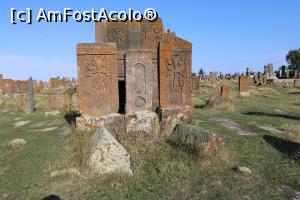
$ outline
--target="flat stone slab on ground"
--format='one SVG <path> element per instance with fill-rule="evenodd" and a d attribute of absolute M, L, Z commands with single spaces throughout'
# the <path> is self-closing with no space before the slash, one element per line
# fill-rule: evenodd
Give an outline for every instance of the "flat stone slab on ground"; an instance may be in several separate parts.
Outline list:
<path fill-rule="evenodd" d="M 25 125 L 31 122 L 32 121 L 18 121 L 13 125 L 16 127 L 20 127 Z"/>
<path fill-rule="evenodd" d="M 273 127 L 259 126 L 257 127 L 266 131 L 268 131 L 274 133 L 281 133 L 285 131 L 283 131 Z"/>
<path fill-rule="evenodd" d="M 249 131 L 245 129 L 239 124 L 231 120 L 231 119 L 219 117 L 214 117 L 210 118 L 210 119 L 219 123 L 223 126 L 229 129 L 230 129 L 240 135 L 245 136 L 257 135 L 256 133 Z"/>
<path fill-rule="evenodd" d="M 58 127 L 49 127 L 47 128 L 35 130 L 33 131 L 36 132 L 45 132 L 52 131 L 58 129 Z"/>
<path fill-rule="evenodd" d="M 51 122 L 48 124 L 46 125 L 51 126 L 59 126 L 65 123 L 65 120 L 61 119 L 55 119 L 55 120 Z"/>
<path fill-rule="evenodd" d="M 47 121 L 43 121 L 39 122 L 36 124 L 31 125 L 31 127 L 38 127 L 43 126 L 50 122 L 50 120 L 45 120 Z"/>

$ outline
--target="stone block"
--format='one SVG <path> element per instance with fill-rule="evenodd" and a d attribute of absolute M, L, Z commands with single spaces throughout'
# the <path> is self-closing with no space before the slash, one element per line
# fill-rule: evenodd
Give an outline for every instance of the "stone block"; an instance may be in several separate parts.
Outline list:
<path fill-rule="evenodd" d="M 118 86 L 118 79 L 116 47 L 115 43 L 82 43 L 77 45 L 77 57 L 78 69 L 79 97 L 79 101 L 80 113 L 95 116 L 100 116 L 115 112 L 117 112 L 119 107 Z"/>
<path fill-rule="evenodd" d="M 137 111 L 141 111 L 145 110 L 152 111 L 152 50 L 143 50 L 128 50 L 126 53 L 126 113 L 133 113 Z"/>

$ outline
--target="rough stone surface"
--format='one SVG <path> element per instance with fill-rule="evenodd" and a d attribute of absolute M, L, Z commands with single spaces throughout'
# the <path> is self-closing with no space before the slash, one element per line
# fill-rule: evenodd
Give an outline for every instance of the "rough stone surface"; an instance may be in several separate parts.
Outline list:
<path fill-rule="evenodd" d="M 193 94 L 199 94 L 200 90 L 199 91 L 200 87 L 200 80 L 199 76 L 193 76 L 192 79 L 193 90 Z"/>
<path fill-rule="evenodd" d="M 165 108 L 172 108 L 176 107 L 183 108 L 186 106 L 191 106 L 192 84 L 192 73 L 191 62 L 192 44 L 175 36 L 175 33 L 167 32 L 163 37 L 160 47 L 160 53 L 159 64 L 160 68 L 159 72 L 160 82 L 160 107 Z"/>
<path fill-rule="evenodd" d="M 91 155 L 89 160 L 89 164 L 93 172 L 100 174 L 106 174 L 121 171 L 132 175 L 132 171 L 130 167 L 130 156 L 123 146 L 115 139 L 105 127 L 101 127 L 103 128 L 99 128 L 91 140 Z"/>
<path fill-rule="evenodd" d="M 139 137 L 149 137 L 154 138 L 158 136 L 160 128 L 159 120 L 158 116 L 155 112 L 147 111 L 138 111 L 140 112 L 135 112 L 134 114 L 126 116 L 126 134 L 130 136 Z"/>
<path fill-rule="evenodd" d="M 102 116 L 114 112 L 118 112 L 119 105 L 118 88 L 118 73 L 117 64 L 116 45 L 113 43 L 81 43 L 77 45 L 78 80 L 79 86 L 79 101 L 80 113 L 95 116 Z"/>
<path fill-rule="evenodd" d="M 183 143 L 189 143 L 193 145 L 196 144 L 199 148 L 200 146 L 203 151 L 209 151 L 209 152 L 218 150 L 221 144 L 222 139 L 215 134 L 210 132 L 209 131 L 202 128 L 186 124 L 177 124 L 174 130 L 173 135 L 174 135 L 176 139 Z"/>

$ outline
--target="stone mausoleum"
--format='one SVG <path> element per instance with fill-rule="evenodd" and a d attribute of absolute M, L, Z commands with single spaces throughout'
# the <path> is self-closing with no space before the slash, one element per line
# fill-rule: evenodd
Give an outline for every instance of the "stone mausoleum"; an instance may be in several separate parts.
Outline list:
<path fill-rule="evenodd" d="M 191 43 L 176 36 L 175 33 L 169 30 L 165 31 L 161 18 L 153 22 L 146 21 L 138 22 L 97 22 L 95 25 L 95 31 L 96 39 L 95 43 L 81 43 L 77 45 L 78 78 L 79 96 L 79 103 L 80 111 L 84 116 L 78 119 L 78 123 L 99 118 L 110 116 L 114 113 L 120 113 L 120 115 L 113 115 L 124 119 L 124 123 L 137 113 L 144 112 L 156 112 L 162 118 L 181 113 L 185 116 L 190 116 L 192 108 L 191 106 L 192 84 L 192 45 Z"/>

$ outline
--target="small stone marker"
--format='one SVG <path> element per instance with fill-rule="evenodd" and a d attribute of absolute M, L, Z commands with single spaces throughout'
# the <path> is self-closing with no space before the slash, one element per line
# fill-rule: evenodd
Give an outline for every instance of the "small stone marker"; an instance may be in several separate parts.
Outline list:
<path fill-rule="evenodd" d="M 29 113 L 34 113 L 35 111 L 35 105 L 34 98 L 34 94 L 33 83 L 31 75 L 28 82 L 28 95 L 29 109 Z"/>
<path fill-rule="evenodd" d="M 249 95 L 248 86 L 249 79 L 248 76 L 240 76 L 239 79 L 239 87 L 240 95 L 243 96 L 247 96 Z"/>

